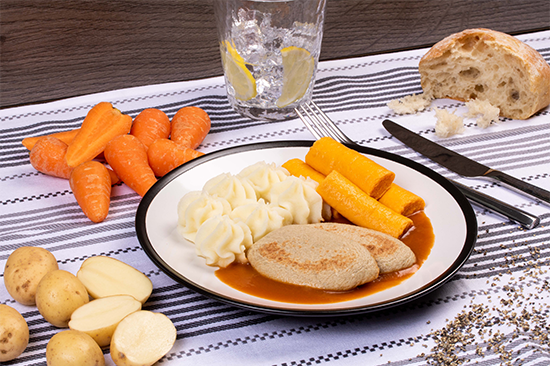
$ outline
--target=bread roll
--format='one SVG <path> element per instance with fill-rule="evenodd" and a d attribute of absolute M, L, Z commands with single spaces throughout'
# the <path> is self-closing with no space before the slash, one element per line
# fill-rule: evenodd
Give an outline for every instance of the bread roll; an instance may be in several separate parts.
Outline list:
<path fill-rule="evenodd" d="M 515 38 L 507 34 L 487 29 L 470 29 L 452 35 L 435 44 L 422 58 L 419 63 L 423 91 L 435 98 L 449 98 L 464 101 L 475 99 L 486 100 L 500 109 L 500 116 L 516 119 L 526 119 L 541 109 L 550 104 L 550 66 L 537 51 Z"/>

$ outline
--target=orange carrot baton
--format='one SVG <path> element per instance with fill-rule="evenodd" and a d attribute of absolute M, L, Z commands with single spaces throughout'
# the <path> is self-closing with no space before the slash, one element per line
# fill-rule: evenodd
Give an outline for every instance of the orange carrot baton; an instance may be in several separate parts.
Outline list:
<path fill-rule="evenodd" d="M 144 145 L 133 135 L 120 135 L 109 141 L 105 149 L 104 154 L 107 161 L 118 177 L 127 185 L 143 197 L 148 190 L 157 180 L 153 171 L 148 164 L 147 153 Z"/>
<path fill-rule="evenodd" d="M 118 177 L 129 187 L 136 191 L 140 196 L 144 196 L 152 185 L 156 183 L 157 179 L 147 160 L 147 152 L 144 145 L 139 141 L 137 137 L 130 135 L 122 135 L 116 137 L 110 141 L 105 148 L 105 158 Z"/>
<path fill-rule="evenodd" d="M 68 145 L 72 141 L 76 135 L 81 129 L 74 129 L 72 130 L 66 131 L 45 135 L 41 136 L 27 137 L 22 140 L 22 144 L 29 150 L 31 150 L 38 140 L 43 137 L 47 136 L 56 138 L 62 141 Z"/>
<path fill-rule="evenodd" d="M 134 119 L 130 133 L 138 138 L 145 146 L 148 149 L 151 144 L 156 140 L 160 138 L 168 139 L 170 134 L 171 126 L 168 116 L 161 110 L 153 108 L 148 108 L 139 113 Z"/>
<path fill-rule="evenodd" d="M 324 137 L 314 143 L 306 155 L 306 163 L 316 170 L 327 176 L 333 169 L 338 171 L 362 190 L 369 195 L 376 199 L 380 198 L 390 186 L 393 181 L 395 174 L 361 154 L 343 145 L 328 137 Z"/>
<path fill-rule="evenodd" d="M 168 139 L 156 139 L 150 146 L 147 153 L 149 164 L 157 177 L 163 176 L 175 168 L 199 156 L 204 155 L 204 153 L 188 148 L 181 147 L 176 143 Z"/>
<path fill-rule="evenodd" d="M 108 142 L 115 137 L 120 135 L 124 135 L 130 132 L 132 123 L 132 119 L 129 115 L 124 115 L 117 109 L 113 108 L 111 104 L 107 102 L 101 102 L 92 108 L 88 113 L 83 122 L 80 130 L 68 146 L 67 153 L 65 158 L 69 166 L 75 167 L 83 162 L 91 160 L 103 151 Z"/>
<path fill-rule="evenodd" d="M 397 238 L 401 237 L 405 233 L 413 226 L 413 221 L 406 217 L 398 214 L 368 195 L 337 171 L 333 170 L 317 188 L 317 191 L 326 202 L 343 216 L 356 225 L 383 232 Z"/>
<path fill-rule="evenodd" d="M 199 107 L 189 106 L 180 109 L 174 116 L 172 119 L 171 130 L 171 140 L 177 143 L 178 145 L 192 149 L 196 149 L 204 139 L 210 130 L 211 122 L 207 113 Z"/>
<path fill-rule="evenodd" d="M 30 160 L 31 164 L 36 170 L 48 175 L 68 179 L 73 168 L 68 166 L 65 160 L 65 156 L 67 149 L 67 144 L 64 142 L 54 137 L 46 136 L 39 139 L 34 145 L 30 153 Z"/>
<path fill-rule="evenodd" d="M 110 203 L 111 185 L 111 178 L 107 169 L 102 163 L 95 161 L 88 161 L 74 168 L 69 179 L 70 186 L 79 205 L 86 216 L 92 221 L 96 223 L 103 221 L 107 217 Z"/>
<path fill-rule="evenodd" d="M 390 187 L 378 201 L 396 212 L 404 216 L 409 216 L 416 212 L 424 209 L 425 203 L 423 199 L 415 194 L 401 187 L 394 183 Z"/>
<path fill-rule="evenodd" d="M 283 167 L 288 170 L 290 174 L 298 177 L 302 176 L 307 178 L 308 177 L 317 182 L 320 183 L 325 179 L 325 175 L 322 174 L 298 158 L 294 158 L 282 164 L 282 168 Z"/>

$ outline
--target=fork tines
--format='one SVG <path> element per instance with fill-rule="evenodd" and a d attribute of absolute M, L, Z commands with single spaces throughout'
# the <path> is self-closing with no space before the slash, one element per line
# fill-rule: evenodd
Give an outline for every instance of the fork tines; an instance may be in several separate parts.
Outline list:
<path fill-rule="evenodd" d="M 326 136 L 330 137 L 337 141 L 345 143 L 353 143 L 353 141 L 346 136 L 324 112 L 312 101 L 308 104 L 305 104 L 295 109 L 296 112 L 304 124 L 317 140 Z"/>

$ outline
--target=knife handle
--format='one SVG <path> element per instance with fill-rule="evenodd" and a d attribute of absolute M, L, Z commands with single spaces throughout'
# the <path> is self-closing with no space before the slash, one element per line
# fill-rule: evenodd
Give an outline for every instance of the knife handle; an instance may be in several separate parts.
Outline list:
<path fill-rule="evenodd" d="M 454 181 L 451 181 L 464 195 L 467 199 L 471 201 L 487 208 L 506 217 L 511 220 L 520 224 L 528 229 L 531 229 L 537 226 L 540 222 L 540 218 L 527 212 L 517 208 L 511 205 L 466 186 Z"/>
<path fill-rule="evenodd" d="M 550 192 L 546 190 L 519 179 L 497 170 L 491 169 L 483 175 L 486 177 L 490 177 L 495 179 L 510 186 L 541 200 L 547 203 L 550 203 Z"/>

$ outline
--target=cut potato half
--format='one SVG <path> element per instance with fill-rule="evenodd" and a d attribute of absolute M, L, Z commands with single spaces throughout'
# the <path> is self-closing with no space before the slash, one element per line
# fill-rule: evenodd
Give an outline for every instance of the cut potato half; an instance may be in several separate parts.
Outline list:
<path fill-rule="evenodd" d="M 163 314 L 142 310 L 129 315 L 120 322 L 115 331 L 112 338 L 110 348 L 110 352 L 112 359 L 117 366 L 148 366 L 152 365 L 170 351 L 174 344 L 176 339 L 176 329 L 171 320 Z"/>
<path fill-rule="evenodd" d="M 128 295 L 117 295 L 114 296 L 96 299 L 80 307 L 72 313 L 71 319 L 68 325 L 70 329 L 81 331 L 91 336 L 97 342 L 100 347 L 104 347 L 110 345 L 112 336 L 116 328 L 120 321 L 130 314 L 140 310 L 142 304 L 132 296 Z"/>
<path fill-rule="evenodd" d="M 94 298 L 100 298 L 117 295 L 128 295 L 132 296 L 143 304 L 150 296 L 153 288 L 152 283 L 148 277 L 128 264 L 113 258 L 104 256 L 95 256 L 85 260 L 77 274 L 78 279 L 83 283 L 90 295 Z"/>

